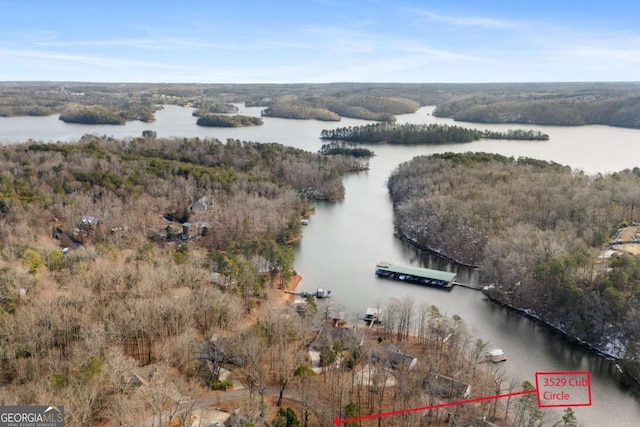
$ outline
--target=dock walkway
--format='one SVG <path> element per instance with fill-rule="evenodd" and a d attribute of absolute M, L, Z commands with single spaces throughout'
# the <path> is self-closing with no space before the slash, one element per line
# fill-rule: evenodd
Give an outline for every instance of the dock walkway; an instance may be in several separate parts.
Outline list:
<path fill-rule="evenodd" d="M 452 282 L 452 286 L 458 286 L 466 288 L 480 291 L 483 290 L 484 287 L 480 285 L 476 285 L 472 284 L 457 282 Z"/>

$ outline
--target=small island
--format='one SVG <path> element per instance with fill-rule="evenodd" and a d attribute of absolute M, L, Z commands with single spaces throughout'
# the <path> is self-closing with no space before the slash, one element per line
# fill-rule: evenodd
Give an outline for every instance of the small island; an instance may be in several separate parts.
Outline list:
<path fill-rule="evenodd" d="M 195 106 L 197 106 L 196 110 L 191 115 L 198 117 L 203 116 L 210 114 L 235 114 L 239 111 L 238 107 L 232 104 L 218 100 L 214 100 L 210 101 L 207 100 L 199 103 Z"/>
<path fill-rule="evenodd" d="M 90 124 L 105 124 L 124 125 L 126 122 L 125 118 L 113 109 L 107 107 L 99 106 L 72 105 L 68 107 L 60 114 L 59 119 L 67 123 Z"/>
<path fill-rule="evenodd" d="M 499 132 L 486 130 L 482 131 L 455 126 L 432 124 L 411 124 L 407 123 L 400 125 L 393 123 L 375 123 L 362 126 L 345 127 L 329 130 L 323 128 L 320 138 L 327 140 L 337 140 L 364 143 L 412 144 L 438 144 L 461 143 L 476 141 L 482 138 L 499 139 L 530 140 L 548 140 L 549 136 L 538 131 L 528 130 L 510 130 L 506 132 Z"/>
<path fill-rule="evenodd" d="M 124 125 L 128 120 L 138 120 L 149 123 L 155 121 L 154 112 L 154 107 L 142 105 L 132 105 L 120 107 L 96 105 L 69 104 L 60 114 L 59 119 L 66 123 Z"/>
<path fill-rule="evenodd" d="M 200 126 L 217 127 L 241 127 L 262 125 L 263 121 L 261 118 L 257 117 L 241 115 L 233 115 L 233 116 L 213 114 L 207 114 L 209 115 L 202 116 L 197 119 L 196 124 Z"/>
<path fill-rule="evenodd" d="M 539 131 L 529 130 L 515 129 L 510 129 L 506 132 L 502 132 L 485 130 L 481 134 L 481 138 L 490 139 L 525 140 L 544 141 L 549 140 L 549 135 L 543 133 Z"/>
<path fill-rule="evenodd" d="M 374 152 L 366 148 L 358 147 L 352 144 L 336 142 L 335 141 L 328 144 L 323 144 L 319 152 L 324 155 L 345 155 L 354 157 L 358 158 L 359 157 L 369 158 L 374 156 Z"/>

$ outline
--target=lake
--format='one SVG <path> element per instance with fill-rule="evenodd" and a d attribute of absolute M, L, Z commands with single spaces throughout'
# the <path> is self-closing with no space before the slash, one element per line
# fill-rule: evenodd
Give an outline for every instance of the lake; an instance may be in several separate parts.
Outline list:
<path fill-rule="evenodd" d="M 581 426 L 638 426 L 640 418 L 640 405 L 634 396 L 619 386 L 611 364 L 572 345 L 530 321 L 486 301 L 479 292 L 457 286 L 450 292 L 376 278 L 374 274 L 375 263 L 382 260 L 450 270 L 456 267 L 420 253 L 399 241 L 393 234 L 393 214 L 385 182 L 397 165 L 416 156 L 442 152 L 484 151 L 517 157 L 522 156 L 558 162 L 589 174 L 606 173 L 640 166 L 640 130 L 595 126 L 574 127 L 554 126 L 487 125 L 457 122 L 432 116 L 433 107 L 423 107 L 413 114 L 398 116 L 398 123 L 437 123 L 492 130 L 534 129 L 550 135 L 550 141 L 483 140 L 465 144 L 430 146 L 373 146 L 376 156 L 370 160 L 370 170 L 345 177 L 346 199 L 339 203 L 318 203 L 300 242 L 296 244 L 296 271 L 303 276 L 299 291 L 313 291 L 319 287 L 330 288 L 334 295 L 330 303 L 347 313 L 348 320 L 354 321 L 369 307 L 375 307 L 393 298 L 411 297 L 418 305 L 424 302 L 438 306 L 441 312 L 449 315 L 458 314 L 479 338 L 505 350 L 509 360 L 500 367 L 516 381 L 534 381 L 536 371 L 591 371 L 593 407 L 574 408 Z M 125 138 L 140 137 L 143 130 L 154 130 L 159 137 L 190 137 L 249 140 L 260 142 L 276 142 L 316 152 L 323 143 L 319 138 L 321 129 L 366 124 L 363 120 L 345 119 L 339 122 L 300 121 L 265 117 L 263 126 L 244 128 L 209 128 L 197 126 L 189 108 L 167 106 L 158 112 L 154 123 L 129 122 L 125 126 L 68 124 L 58 120 L 57 116 L 0 118 L 0 143 L 9 144 L 29 139 L 67 142 L 76 140 L 86 133 Z M 461 268 L 458 280 L 464 282 L 478 281 L 475 272 Z M 260 116 L 260 108 L 241 107 L 241 114 Z"/>

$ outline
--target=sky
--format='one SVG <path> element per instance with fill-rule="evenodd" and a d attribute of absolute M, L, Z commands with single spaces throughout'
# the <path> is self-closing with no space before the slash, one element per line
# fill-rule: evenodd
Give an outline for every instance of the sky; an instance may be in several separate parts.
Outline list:
<path fill-rule="evenodd" d="M 0 0 L 0 81 L 52 81 L 186 83 L 300 83 L 367 82 L 430 83 L 640 81 L 640 3 L 636 0 L 475 1 L 467 0 L 369 0 L 253 0 L 170 0 L 111 0 Z"/>

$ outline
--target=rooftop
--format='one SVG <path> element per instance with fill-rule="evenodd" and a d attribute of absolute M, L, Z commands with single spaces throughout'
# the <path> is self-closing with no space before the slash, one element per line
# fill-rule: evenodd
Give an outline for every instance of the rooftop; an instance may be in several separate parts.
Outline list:
<path fill-rule="evenodd" d="M 453 281 L 456 276 L 456 273 L 417 267 L 401 265 L 390 262 L 379 262 L 376 267 L 379 269 L 387 270 L 396 273 L 428 278 L 430 279 L 441 280 L 447 282 Z"/>

